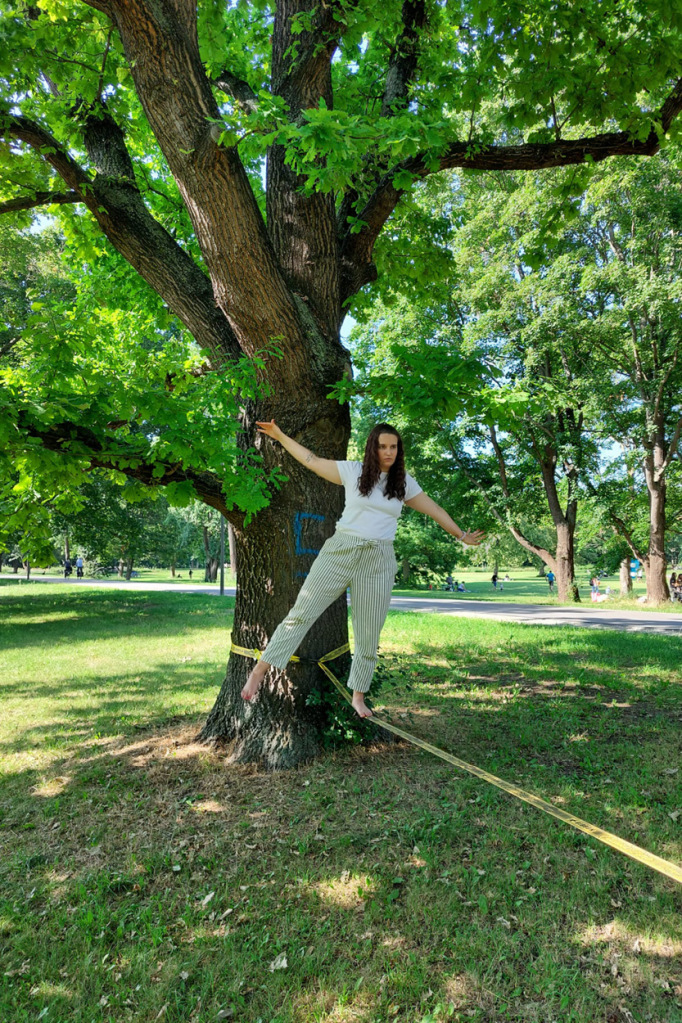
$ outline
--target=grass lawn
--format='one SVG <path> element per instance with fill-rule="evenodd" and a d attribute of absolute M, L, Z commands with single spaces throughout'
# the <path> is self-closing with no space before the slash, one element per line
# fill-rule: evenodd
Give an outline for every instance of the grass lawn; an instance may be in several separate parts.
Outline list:
<path fill-rule="evenodd" d="M 225 753 L 192 741 L 223 677 L 232 600 L 205 596 L 22 585 L 0 588 L 0 672 L 3 712 L 0 724 L 0 1021 L 201 1023 L 227 1018 L 252 1023 L 431 1023 L 449 1019 L 479 1023 L 675 1023 L 682 1020 L 682 890 L 672 882 L 411 746 L 386 745 L 340 750 L 306 767 L 279 776 L 226 764 Z M 375 700 L 409 730 L 665 857 L 682 863 L 680 644 L 675 638 L 391 613 L 382 638 L 382 687 Z"/>

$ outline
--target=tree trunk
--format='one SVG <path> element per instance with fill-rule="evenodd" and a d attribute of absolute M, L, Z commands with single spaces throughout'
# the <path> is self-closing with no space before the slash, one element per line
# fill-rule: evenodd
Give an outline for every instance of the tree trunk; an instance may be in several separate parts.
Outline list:
<path fill-rule="evenodd" d="M 650 516 L 649 548 L 647 561 L 646 582 L 648 603 L 662 603 L 669 600 L 670 594 L 667 579 L 667 562 L 664 549 L 666 525 L 666 481 L 662 479 L 651 487 L 649 492 Z"/>
<path fill-rule="evenodd" d="M 170 569 L 172 579 L 173 578 L 175 578 L 176 572 L 176 566 L 175 564 L 171 564 Z"/>
<path fill-rule="evenodd" d="M 228 522 L 228 536 L 229 556 L 230 568 L 231 572 L 234 577 L 236 583 L 237 570 L 236 541 L 233 524 Z"/>
<path fill-rule="evenodd" d="M 410 576 L 410 564 L 409 559 L 403 557 L 402 561 L 401 574 L 403 583 L 408 583 Z"/>
<path fill-rule="evenodd" d="M 556 549 L 555 564 L 548 562 L 555 573 L 559 600 L 566 601 L 580 602 L 578 587 L 575 582 L 574 559 L 574 538 L 577 520 L 577 472 L 573 470 L 567 472 L 568 494 L 565 514 L 562 509 L 556 482 L 556 468 L 557 458 L 556 451 L 551 444 L 546 444 L 541 454 L 534 443 L 536 457 L 541 469 L 544 487 L 550 512 L 556 531 Z"/>
<path fill-rule="evenodd" d="M 70 559 L 70 552 L 69 535 L 67 530 L 64 537 L 64 555 L 65 561 Z"/>
<path fill-rule="evenodd" d="M 218 557 L 211 553 L 210 544 L 210 540 L 207 525 L 204 524 L 202 528 L 203 541 L 205 560 L 205 573 L 204 582 L 215 582 L 216 580 L 218 565 Z"/>
<path fill-rule="evenodd" d="M 580 602 L 577 585 L 575 584 L 574 567 L 574 531 L 570 522 L 556 523 L 557 546 L 556 551 L 556 567 L 557 585 L 559 600 Z"/>
<path fill-rule="evenodd" d="M 325 539 L 332 535 L 343 505 L 344 489 L 324 481 L 286 455 L 279 446 L 267 440 L 265 458 L 279 457 L 290 481 L 245 528 L 235 527 L 236 556 L 239 567 L 232 637 L 237 645 L 262 651 L 275 630 L 294 603 L 300 587 Z M 348 642 L 346 593 L 342 594 L 312 627 L 297 652 L 304 662 L 290 664 L 286 671 L 269 673 L 254 704 L 246 704 L 239 695 L 255 660 L 231 652 L 224 683 L 201 734 L 202 739 L 232 740 L 231 761 L 259 761 L 270 769 L 290 768 L 320 753 L 323 710 L 306 702 L 311 692 L 331 685 L 315 662 L 323 655 Z M 318 419 L 310 430 L 295 438 L 321 457 L 343 458 L 350 428 L 348 408 L 327 402 L 325 419 Z M 334 674 L 343 675 L 350 663 L 347 655 L 334 661 Z"/>
<path fill-rule="evenodd" d="M 25 565 L 26 571 L 26 581 L 30 581 L 30 575 L 31 569 L 30 562 L 27 558 Z"/>
<path fill-rule="evenodd" d="M 631 596 L 633 585 L 632 578 L 630 574 L 630 558 L 624 558 L 620 564 L 620 596 Z"/>
<path fill-rule="evenodd" d="M 133 567 L 133 559 L 131 555 L 126 559 L 125 566 L 125 577 L 126 581 L 130 581 L 132 575 Z"/>
<path fill-rule="evenodd" d="M 669 601 L 670 593 L 666 576 L 667 572 L 667 562 L 665 554 L 666 510 L 667 486 L 665 472 L 666 448 L 664 420 L 660 417 L 655 423 L 654 434 L 644 462 L 645 477 L 649 494 L 649 548 L 646 561 L 646 573 L 647 603 L 657 604 Z"/>

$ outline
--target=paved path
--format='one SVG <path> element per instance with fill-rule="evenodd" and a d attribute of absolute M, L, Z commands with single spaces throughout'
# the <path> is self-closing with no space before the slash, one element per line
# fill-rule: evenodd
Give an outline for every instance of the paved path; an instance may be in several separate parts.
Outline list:
<path fill-rule="evenodd" d="M 393 597 L 390 608 L 398 610 L 415 610 L 447 614 L 460 617 L 475 617 L 537 625 L 565 625 L 627 631 L 641 631 L 662 634 L 682 635 L 682 607 L 679 615 L 663 612 L 615 610 L 604 608 L 602 604 L 594 608 L 589 604 L 582 607 L 507 603 L 467 600 L 447 600 L 419 599 Z"/>
<path fill-rule="evenodd" d="M 579 607 L 505 603 L 471 600 L 393 597 L 390 604 L 392 610 L 430 612 L 462 617 L 474 617 L 536 625 L 562 625 L 626 631 L 637 631 L 665 635 L 682 635 L 682 609 L 679 615 L 664 612 L 611 610 L 601 605 L 594 607 L 588 604 Z M 72 586 L 106 587 L 128 590 L 161 591 L 219 595 L 219 586 L 210 584 L 189 584 L 137 581 L 70 579 L 35 574 L 30 581 L 49 583 L 66 582 Z M 11 578 L 17 582 L 22 578 L 2 573 L 0 579 Z M 225 587 L 225 595 L 235 596 L 235 589 Z"/>

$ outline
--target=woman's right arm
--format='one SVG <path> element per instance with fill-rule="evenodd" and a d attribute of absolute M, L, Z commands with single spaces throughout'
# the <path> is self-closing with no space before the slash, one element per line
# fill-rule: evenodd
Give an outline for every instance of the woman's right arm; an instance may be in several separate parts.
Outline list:
<path fill-rule="evenodd" d="M 335 460 L 320 458 L 288 436 L 272 420 L 268 422 L 256 422 L 258 432 L 262 433 L 279 442 L 288 453 L 307 468 L 328 481 L 338 485 L 342 485 L 342 480 Z"/>

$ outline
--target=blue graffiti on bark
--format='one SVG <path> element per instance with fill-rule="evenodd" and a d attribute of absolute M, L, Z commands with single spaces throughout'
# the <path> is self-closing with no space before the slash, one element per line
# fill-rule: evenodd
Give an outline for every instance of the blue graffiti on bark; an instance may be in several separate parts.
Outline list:
<path fill-rule="evenodd" d="M 295 553 L 298 555 L 318 555 L 320 548 L 314 548 L 304 547 L 302 533 L 305 520 L 310 520 L 318 522 L 324 522 L 325 516 L 311 513 L 297 512 L 294 517 L 294 523 Z"/>

